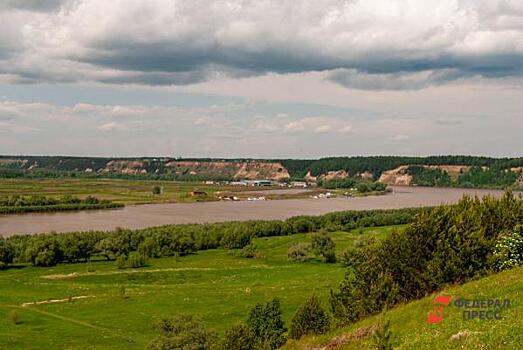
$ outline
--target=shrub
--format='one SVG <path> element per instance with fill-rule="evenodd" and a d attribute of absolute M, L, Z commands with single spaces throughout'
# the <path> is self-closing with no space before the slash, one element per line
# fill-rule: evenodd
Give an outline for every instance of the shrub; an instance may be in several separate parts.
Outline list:
<path fill-rule="evenodd" d="M 251 242 L 251 243 L 246 246 L 241 250 L 240 255 L 241 257 L 248 258 L 256 258 L 258 255 L 258 253 L 256 245 Z"/>
<path fill-rule="evenodd" d="M 499 238 L 495 247 L 494 254 L 495 263 L 498 269 L 503 269 L 515 267 L 523 264 L 523 225 L 517 225 L 513 232 L 508 235 L 504 235 Z"/>
<path fill-rule="evenodd" d="M 311 246 L 312 250 L 316 256 L 321 256 L 327 263 L 332 263 L 336 261 L 335 252 L 335 244 L 331 238 L 324 232 L 314 233 L 311 236 Z"/>
<path fill-rule="evenodd" d="M 216 342 L 216 334 L 212 331 L 206 329 L 203 324 L 200 318 L 190 315 L 182 314 L 167 318 L 161 319 L 154 324 L 154 328 L 159 332 L 159 336 L 149 344 L 148 349 L 153 350 L 208 350 L 213 349 Z"/>
<path fill-rule="evenodd" d="M 280 347 L 286 342 L 285 333 L 287 330 L 284 324 L 282 317 L 279 300 L 274 298 L 272 301 L 264 305 L 259 303 L 251 310 L 247 323 L 253 340 L 254 348 L 262 350 L 268 349 L 272 350 Z"/>
<path fill-rule="evenodd" d="M 14 251 L 12 245 L 7 241 L 1 237 L 0 238 L 0 270 L 4 268 L 13 261 Z"/>
<path fill-rule="evenodd" d="M 390 330 L 390 319 L 384 319 L 382 315 L 379 318 L 378 323 L 374 331 L 373 339 L 374 345 L 376 350 L 391 350 L 393 349 L 391 341 L 391 336 L 392 334 Z"/>
<path fill-rule="evenodd" d="M 291 245 L 288 249 L 287 254 L 288 260 L 294 262 L 303 262 L 309 260 L 311 257 L 311 248 L 310 244 L 304 243 L 298 243 Z"/>
<path fill-rule="evenodd" d="M 16 325 L 20 323 L 20 319 L 18 314 L 16 310 L 11 310 L 8 315 L 8 320 L 12 325 Z"/>
<path fill-rule="evenodd" d="M 226 331 L 224 340 L 223 345 L 223 350 L 253 350 L 254 346 L 253 340 L 248 327 L 244 323 L 240 323 L 235 325 L 230 329 Z"/>
<path fill-rule="evenodd" d="M 127 262 L 125 256 L 123 255 L 119 255 L 116 259 L 116 265 L 118 269 L 122 269 L 126 267 L 127 266 Z"/>
<path fill-rule="evenodd" d="M 126 290 L 126 287 L 124 285 L 120 285 L 118 289 L 118 291 L 120 298 L 125 299 L 129 298 L 128 297 Z"/>
<path fill-rule="evenodd" d="M 128 257 L 127 261 L 127 265 L 132 268 L 137 268 L 141 267 L 146 266 L 147 260 L 146 256 L 141 254 L 137 252 L 131 252 Z"/>
<path fill-rule="evenodd" d="M 240 227 L 233 226 L 225 231 L 220 243 L 224 248 L 229 249 L 241 249 L 250 244 L 252 239 L 252 234 L 244 227 L 238 226 Z"/>
<path fill-rule="evenodd" d="M 162 190 L 162 188 L 160 186 L 156 185 L 155 184 L 152 188 L 152 193 L 153 195 L 157 195 L 161 194 Z"/>
<path fill-rule="evenodd" d="M 138 252 L 131 252 L 127 257 L 123 255 L 119 255 L 116 260 L 116 264 L 119 269 L 128 268 L 138 268 L 146 266 L 147 261 L 147 257 L 144 255 Z"/>
<path fill-rule="evenodd" d="M 297 310 L 292 319 L 290 330 L 290 336 L 296 340 L 305 335 L 312 334 L 324 334 L 328 329 L 330 320 L 328 315 L 322 307 L 319 299 L 317 296 L 313 295 Z"/>

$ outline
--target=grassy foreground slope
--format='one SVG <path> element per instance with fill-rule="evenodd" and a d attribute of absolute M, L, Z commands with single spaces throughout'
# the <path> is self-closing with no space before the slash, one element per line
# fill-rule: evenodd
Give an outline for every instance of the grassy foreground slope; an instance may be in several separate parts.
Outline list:
<path fill-rule="evenodd" d="M 466 349 L 512 350 L 521 349 L 523 342 L 523 267 L 519 267 L 483 278 L 458 286 L 450 286 L 437 293 L 417 301 L 398 306 L 385 313 L 385 318 L 390 319 L 390 328 L 392 332 L 392 342 L 395 349 L 437 350 Z M 374 349 L 372 338 L 369 331 L 378 323 L 378 316 L 373 316 L 364 319 L 348 327 L 334 331 L 322 336 L 304 338 L 299 341 L 289 341 L 282 350 L 323 349 L 355 350 Z M 459 308 L 452 304 L 444 309 L 444 321 L 439 324 L 430 324 L 426 322 L 427 314 L 432 310 L 434 297 L 441 294 L 450 295 L 454 299 L 509 299 L 511 303 L 510 307 L 501 311 L 502 320 L 463 320 L 462 315 L 463 308 Z M 342 343 L 336 347 L 332 346 L 337 342 Z"/>
<path fill-rule="evenodd" d="M 219 249 L 203 251 L 179 259 L 173 258 L 151 259 L 147 268 L 118 270 L 114 261 L 99 261 L 88 263 L 65 264 L 50 268 L 38 268 L 27 266 L 12 267 L 0 273 L 0 349 L 143 349 L 157 335 L 152 328 L 152 320 L 182 312 L 201 315 L 206 325 L 221 333 L 237 322 L 245 320 L 250 309 L 258 302 L 266 302 L 277 296 L 280 300 L 287 325 L 296 309 L 313 291 L 326 302 L 330 289 L 336 288 L 345 273 L 345 268 L 339 264 L 326 264 L 316 260 L 303 263 L 292 263 L 287 260 L 287 248 L 294 243 L 310 241 L 309 235 L 304 234 L 253 239 L 261 256 L 255 259 L 249 259 L 236 256 L 230 251 Z M 357 231 L 331 233 L 338 254 L 362 237 L 375 236 L 382 238 L 397 227 L 364 228 L 363 233 Z M 22 321 L 16 325 L 8 322 L 8 316 L 14 309 Z M 125 289 L 125 297 L 121 296 L 122 285 Z"/>

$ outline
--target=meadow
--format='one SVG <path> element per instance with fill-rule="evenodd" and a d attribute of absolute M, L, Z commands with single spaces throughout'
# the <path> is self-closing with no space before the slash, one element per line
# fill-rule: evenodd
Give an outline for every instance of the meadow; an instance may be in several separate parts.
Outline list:
<path fill-rule="evenodd" d="M 218 192 L 231 193 L 236 193 L 248 190 L 253 191 L 258 189 L 253 187 L 218 185 L 207 185 L 201 182 L 184 182 L 149 180 L 109 179 L 69 178 L 47 179 L 21 179 L 0 179 L 0 197 L 6 197 L 15 194 L 22 196 L 38 195 L 50 197 L 61 197 L 69 195 L 84 198 L 88 196 L 93 196 L 102 200 L 109 200 L 116 203 L 129 204 L 161 203 L 178 202 L 190 202 L 216 200 Z M 162 190 L 162 194 L 153 194 L 152 190 L 154 186 L 159 186 Z M 191 195 L 193 191 L 204 192 L 207 194 L 195 196 Z"/>
<path fill-rule="evenodd" d="M 300 263 L 292 263 L 287 260 L 287 248 L 294 243 L 310 241 L 307 233 L 287 236 L 257 238 L 253 241 L 258 251 L 258 257 L 253 259 L 240 257 L 231 250 L 217 249 L 202 251 L 183 257 L 150 259 L 146 267 L 137 269 L 118 269 L 114 261 L 92 261 L 88 263 L 63 264 L 50 268 L 39 268 L 28 266 L 14 266 L 0 273 L 0 349 L 142 349 L 156 336 L 151 326 L 154 320 L 181 312 L 201 315 L 206 325 L 220 333 L 239 321 L 245 320 L 251 307 L 258 302 L 266 302 L 276 296 L 280 299 L 285 320 L 287 324 L 297 307 L 312 293 L 316 293 L 326 302 L 330 290 L 336 288 L 344 276 L 345 268 L 340 264 L 329 264 L 316 260 Z M 363 237 L 375 236 L 380 239 L 385 237 L 393 230 L 401 230 L 403 225 L 353 230 L 349 232 L 337 232 L 330 234 L 336 244 L 336 253 L 340 253 Z M 8 316 L 14 309 L 19 318 L 19 323 L 14 325 Z"/>

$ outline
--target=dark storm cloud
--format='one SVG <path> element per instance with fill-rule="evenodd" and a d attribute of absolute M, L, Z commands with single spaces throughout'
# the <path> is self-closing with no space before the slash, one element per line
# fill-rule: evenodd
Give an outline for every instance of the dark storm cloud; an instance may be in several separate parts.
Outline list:
<path fill-rule="evenodd" d="M 463 79 L 519 77 L 523 76 L 523 6 L 514 1 L 446 0 L 434 4 L 391 0 L 385 3 L 375 0 L 362 1 L 326 0 L 314 3 L 303 0 L 286 1 L 216 0 L 211 1 L 151 0 L 146 2 L 118 0 L 63 0 L 64 11 L 48 13 L 47 18 L 27 19 L 27 29 L 17 31 L 24 34 L 26 51 L 0 69 L 0 73 L 10 73 L 16 82 L 65 81 L 95 81 L 104 83 L 158 85 L 185 85 L 225 76 L 233 78 L 263 75 L 269 73 L 301 73 L 326 71 L 330 80 L 347 87 L 368 90 L 392 90 L 419 89 Z M 62 1 L 8 1 L 3 3 L 4 12 L 20 9 L 51 11 L 60 7 Z M 383 11 L 388 5 L 391 11 Z"/>

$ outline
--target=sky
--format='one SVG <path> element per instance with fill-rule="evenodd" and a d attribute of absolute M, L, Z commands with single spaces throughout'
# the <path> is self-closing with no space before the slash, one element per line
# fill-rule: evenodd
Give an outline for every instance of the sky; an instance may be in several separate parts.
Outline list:
<path fill-rule="evenodd" d="M 26 155 L 129 156 L 292 158 L 316 158 L 328 156 L 465 154 L 504 157 L 523 156 L 523 0 L 110 0 L 0 0 L 0 154 Z"/>

